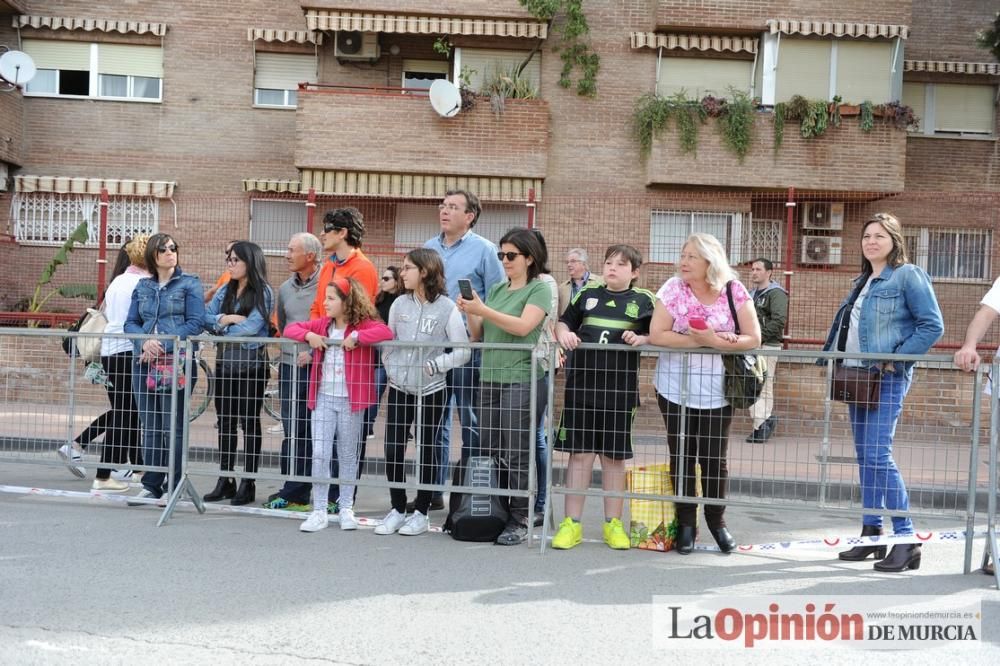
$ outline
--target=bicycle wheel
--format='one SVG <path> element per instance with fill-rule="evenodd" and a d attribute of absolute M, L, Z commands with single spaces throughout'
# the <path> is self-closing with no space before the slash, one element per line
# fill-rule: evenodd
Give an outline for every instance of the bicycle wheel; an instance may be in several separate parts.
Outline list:
<path fill-rule="evenodd" d="M 214 397 L 214 373 L 207 362 L 203 359 L 198 359 L 199 372 L 199 376 L 197 381 L 192 389 L 189 405 L 189 421 L 193 421 L 203 414 L 211 403 Z"/>
<path fill-rule="evenodd" d="M 280 423 L 281 421 L 281 412 L 280 393 L 277 382 L 272 382 L 264 392 L 263 406 L 266 413 Z"/>

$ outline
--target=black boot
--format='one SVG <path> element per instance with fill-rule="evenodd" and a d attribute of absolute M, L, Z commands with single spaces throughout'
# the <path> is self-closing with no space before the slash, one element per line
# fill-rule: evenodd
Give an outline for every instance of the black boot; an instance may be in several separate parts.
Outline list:
<path fill-rule="evenodd" d="M 723 553 L 729 553 L 736 548 L 736 541 L 726 527 L 722 527 L 715 529 L 709 529 L 719 547 L 720 551 Z"/>
<path fill-rule="evenodd" d="M 231 505 L 238 506 L 252 503 L 255 499 L 255 484 L 254 480 L 248 479 L 242 479 L 239 484 L 239 488 L 235 495 L 231 501 Z"/>
<path fill-rule="evenodd" d="M 898 544 L 893 546 L 888 556 L 881 561 L 875 562 L 874 567 L 875 570 L 887 572 L 902 572 L 907 569 L 911 569 L 915 570 L 919 569 L 921 558 L 921 544 Z"/>
<path fill-rule="evenodd" d="M 839 559 L 846 561 L 863 561 L 870 555 L 874 555 L 874 560 L 880 560 L 886 557 L 886 546 L 882 545 L 876 546 L 858 546 L 843 552 L 839 553 Z M 864 525 L 860 536 L 881 536 L 883 532 L 882 528 L 868 525 Z"/>
<path fill-rule="evenodd" d="M 686 555 L 693 552 L 696 536 L 695 526 L 682 526 L 678 527 L 677 537 L 675 543 L 676 549 L 679 554 Z"/>
<path fill-rule="evenodd" d="M 236 486 L 233 478 L 220 477 L 214 489 L 203 497 L 204 501 L 209 502 L 217 502 L 226 499 L 232 498 L 236 492 Z"/>

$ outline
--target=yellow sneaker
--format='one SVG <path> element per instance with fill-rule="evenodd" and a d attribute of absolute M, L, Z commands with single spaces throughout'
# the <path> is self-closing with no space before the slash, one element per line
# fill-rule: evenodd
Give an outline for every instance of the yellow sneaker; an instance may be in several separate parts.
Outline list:
<path fill-rule="evenodd" d="M 618 550 L 626 550 L 630 548 L 630 538 L 624 530 L 623 525 L 620 519 L 614 518 L 609 522 L 605 522 L 603 526 L 603 535 L 604 541 L 610 548 Z"/>
<path fill-rule="evenodd" d="M 582 542 L 582 524 L 574 521 L 571 518 L 567 517 L 560 523 L 559 528 L 552 541 L 552 547 L 555 549 L 570 549 Z"/>

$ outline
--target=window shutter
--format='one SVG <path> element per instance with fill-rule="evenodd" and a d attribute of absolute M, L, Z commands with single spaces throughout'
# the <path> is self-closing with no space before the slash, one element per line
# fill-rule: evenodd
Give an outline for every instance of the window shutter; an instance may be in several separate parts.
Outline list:
<path fill-rule="evenodd" d="M 963 132 L 992 134 L 994 129 L 993 119 L 995 87 L 987 85 L 935 84 L 935 130 L 949 132 Z"/>
<path fill-rule="evenodd" d="M 837 70 L 836 93 L 846 103 L 857 104 L 866 100 L 878 104 L 890 101 L 891 78 L 890 69 L 892 64 L 893 50 L 891 42 L 838 40 L 837 49 Z"/>
<path fill-rule="evenodd" d="M 921 120 L 921 128 L 923 128 L 923 120 L 925 117 L 925 102 L 926 84 L 914 82 L 904 82 L 902 90 L 902 103 L 911 107 L 914 111 L 914 115 Z"/>
<path fill-rule="evenodd" d="M 752 61 L 697 58 L 664 57 L 661 64 L 660 80 L 657 86 L 657 93 L 662 96 L 671 96 L 684 89 L 689 99 L 699 99 L 709 94 L 719 97 L 730 96 L 729 87 L 746 93 L 750 85 Z"/>
<path fill-rule="evenodd" d="M 316 60 L 314 55 L 267 53 L 256 53 L 255 88 L 262 89 L 296 90 L 299 82 L 316 83 Z"/>
<path fill-rule="evenodd" d="M 831 41 L 825 40 L 789 39 L 782 36 L 778 49 L 778 63 L 776 75 L 776 102 L 787 102 L 793 95 L 801 95 L 807 99 L 820 100 L 827 100 L 829 96 Z"/>
<path fill-rule="evenodd" d="M 155 78 L 163 78 L 162 55 L 162 48 L 157 46 L 147 46 L 112 44 L 102 44 L 98 44 L 98 72 L 104 74 L 141 76 Z"/>
<path fill-rule="evenodd" d="M 528 55 L 529 51 L 514 51 L 494 49 L 481 49 L 463 48 L 461 52 L 461 66 L 463 70 L 470 68 L 475 71 L 470 77 L 470 87 L 477 92 L 481 89 L 485 81 L 493 78 L 499 72 L 505 72 L 520 65 Z M 522 76 L 530 80 L 536 91 L 540 89 L 540 70 L 541 53 L 536 53 L 522 72 Z"/>
<path fill-rule="evenodd" d="M 81 42 L 23 39 L 22 46 L 25 52 L 32 57 L 37 68 L 44 69 L 86 71 L 90 71 L 90 44 Z"/>

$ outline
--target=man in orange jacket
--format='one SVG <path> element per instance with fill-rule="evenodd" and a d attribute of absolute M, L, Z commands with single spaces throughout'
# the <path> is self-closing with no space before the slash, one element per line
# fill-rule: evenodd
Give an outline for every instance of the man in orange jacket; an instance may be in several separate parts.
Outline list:
<path fill-rule="evenodd" d="M 365 231 L 363 217 L 359 209 L 348 207 L 327 212 L 323 221 L 323 231 L 319 236 L 327 258 L 323 263 L 318 279 L 316 296 L 310 311 L 310 319 L 320 318 L 325 315 L 324 303 L 327 287 L 334 277 L 343 278 L 353 277 L 363 288 L 373 303 L 377 294 L 378 286 L 378 274 L 374 264 L 361 252 L 362 239 Z"/>

